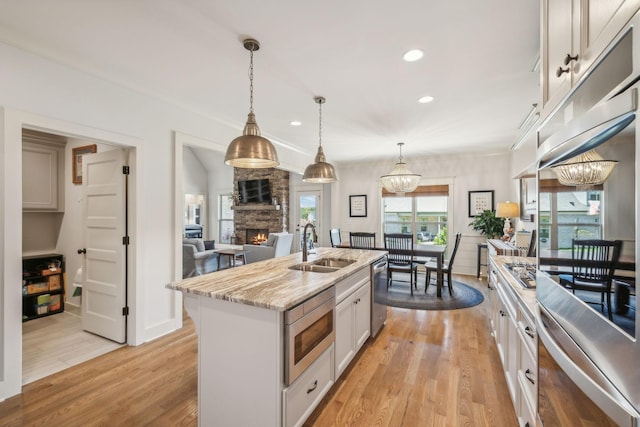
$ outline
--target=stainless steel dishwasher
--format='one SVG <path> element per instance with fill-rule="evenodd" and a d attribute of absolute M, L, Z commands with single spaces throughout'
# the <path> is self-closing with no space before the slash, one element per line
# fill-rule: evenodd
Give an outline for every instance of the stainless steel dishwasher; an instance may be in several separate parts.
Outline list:
<path fill-rule="evenodd" d="M 373 292 L 371 300 L 371 336 L 375 337 L 386 321 L 387 315 L 387 305 L 377 303 L 379 293 L 387 291 L 386 285 L 387 277 L 387 257 L 385 257 L 371 265 L 371 277 Z"/>

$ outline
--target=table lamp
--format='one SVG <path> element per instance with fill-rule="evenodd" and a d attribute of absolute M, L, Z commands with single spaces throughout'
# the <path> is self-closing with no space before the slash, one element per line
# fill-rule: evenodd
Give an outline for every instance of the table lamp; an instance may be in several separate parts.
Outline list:
<path fill-rule="evenodd" d="M 515 202 L 508 202 L 501 202 L 497 204 L 496 217 L 505 218 L 504 226 L 503 230 L 505 235 L 512 236 L 510 218 L 513 217 L 519 217 L 519 205 Z"/>

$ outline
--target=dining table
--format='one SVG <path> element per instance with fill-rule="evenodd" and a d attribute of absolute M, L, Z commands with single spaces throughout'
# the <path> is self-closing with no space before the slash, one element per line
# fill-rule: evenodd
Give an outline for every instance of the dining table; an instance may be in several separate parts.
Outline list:
<path fill-rule="evenodd" d="M 442 296 L 442 291 L 444 276 L 443 271 L 444 259 L 444 255 L 446 251 L 446 245 L 424 244 L 417 244 L 411 252 L 411 255 L 414 260 L 421 258 L 436 258 L 436 296 L 440 299 Z M 349 242 L 343 242 L 336 247 L 344 248 L 350 248 Z M 383 247 L 381 248 L 371 248 L 375 250 L 385 251 L 389 250 Z"/>

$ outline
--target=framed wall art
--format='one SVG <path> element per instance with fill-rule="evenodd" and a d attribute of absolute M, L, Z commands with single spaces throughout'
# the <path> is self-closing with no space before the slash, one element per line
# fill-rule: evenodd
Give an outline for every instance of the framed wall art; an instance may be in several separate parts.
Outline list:
<path fill-rule="evenodd" d="M 97 147 L 95 143 L 91 145 L 76 147 L 72 149 L 72 182 L 75 184 L 82 184 L 82 157 L 84 154 L 97 153 Z"/>
<path fill-rule="evenodd" d="M 350 217 L 367 217 L 367 195 L 349 195 L 349 213 Z"/>
<path fill-rule="evenodd" d="M 474 217 L 480 214 L 485 210 L 494 210 L 494 190 L 483 190 L 479 191 L 468 191 L 468 217 Z"/>

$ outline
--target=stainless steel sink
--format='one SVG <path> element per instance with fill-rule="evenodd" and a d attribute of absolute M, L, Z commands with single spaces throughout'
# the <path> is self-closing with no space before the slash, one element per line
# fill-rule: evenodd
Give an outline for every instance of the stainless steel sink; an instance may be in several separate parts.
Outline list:
<path fill-rule="evenodd" d="M 322 265 L 312 264 L 307 264 L 301 263 L 303 264 L 297 264 L 289 267 L 289 269 L 310 272 L 325 273 L 329 273 L 337 271 L 340 268 L 336 267 L 331 267 Z"/>
<path fill-rule="evenodd" d="M 324 266 L 338 268 L 342 268 L 347 266 L 357 261 L 351 259 L 335 258 L 324 258 L 311 262 L 312 265 Z"/>

